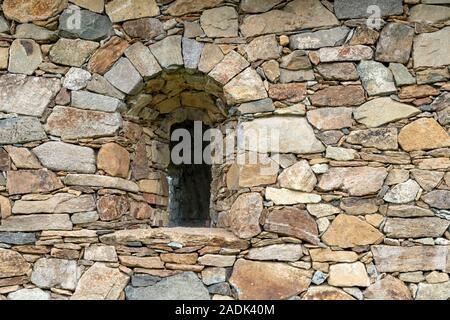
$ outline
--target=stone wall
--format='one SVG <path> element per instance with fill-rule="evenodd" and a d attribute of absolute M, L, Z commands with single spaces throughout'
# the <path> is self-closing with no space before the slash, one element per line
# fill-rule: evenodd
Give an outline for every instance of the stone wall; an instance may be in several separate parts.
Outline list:
<path fill-rule="evenodd" d="M 112 0 L 2 0 L 0 18 L 0 299 L 450 299 L 450 246 L 450 0 L 242 0 Z M 166 228 L 169 220 L 167 174 L 171 125 L 188 120 L 200 120 L 227 133 L 228 141 L 258 141 L 252 145 L 238 145 L 213 166 L 211 228 Z M 236 159 L 260 153 L 260 163 L 243 165 Z M 268 129 L 278 132 L 280 144 L 272 144 L 263 133 Z"/>

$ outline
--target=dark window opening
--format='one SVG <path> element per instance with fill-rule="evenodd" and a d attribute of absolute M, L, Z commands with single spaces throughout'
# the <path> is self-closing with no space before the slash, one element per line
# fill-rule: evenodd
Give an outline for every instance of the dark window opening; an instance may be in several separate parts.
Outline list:
<path fill-rule="evenodd" d="M 198 136 L 199 128 L 201 128 L 201 137 L 208 128 L 197 121 L 197 136 L 194 132 L 194 122 L 190 121 L 174 124 L 171 128 L 171 138 L 174 131 L 178 129 L 187 130 L 189 134 L 190 157 L 189 161 L 185 161 L 181 164 L 175 164 L 171 155 L 171 162 L 168 169 L 170 227 L 182 226 L 183 227 L 210 227 L 211 221 L 210 207 L 212 172 L 211 166 L 202 161 L 198 165 L 198 149 L 197 152 L 197 161 L 195 161 L 195 153 L 194 140 L 202 145 L 201 152 L 210 142 L 198 142 Z M 180 144 L 181 139 L 177 141 L 171 141 L 170 150 L 172 155 L 173 148 Z M 176 153 L 185 156 L 184 151 Z"/>

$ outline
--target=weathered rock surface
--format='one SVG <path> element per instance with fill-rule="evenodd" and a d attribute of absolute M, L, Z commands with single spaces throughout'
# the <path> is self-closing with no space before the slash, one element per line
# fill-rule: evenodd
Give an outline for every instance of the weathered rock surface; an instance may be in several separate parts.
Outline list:
<path fill-rule="evenodd" d="M 32 21 L 36 21 L 45 20 L 54 16 L 61 12 L 67 5 L 67 0 L 4 0 L 2 8 L 5 16 L 21 23 L 24 23 Z"/>
<path fill-rule="evenodd" d="M 414 238 L 437 237 L 441 237 L 450 225 L 450 221 L 447 221 L 439 218 L 429 217 L 422 218 L 409 219 L 395 218 L 389 218 L 387 219 L 383 230 L 387 237 L 394 238 Z"/>
<path fill-rule="evenodd" d="M 395 62 L 405 64 L 409 61 L 413 40 L 414 34 L 414 29 L 404 24 L 396 23 L 389 23 L 382 30 L 376 51 L 376 60 L 384 62 Z"/>
<path fill-rule="evenodd" d="M 41 116 L 61 88 L 60 81 L 56 79 L 52 79 L 33 77 L 27 77 L 24 75 L 7 74 L 0 77 L 0 86 L 2 89 L 0 93 L 0 111 L 31 116 Z"/>
<path fill-rule="evenodd" d="M 226 7 L 221 7 L 207 10 L 203 11 L 203 12 L 200 18 L 200 23 L 202 28 L 208 37 L 219 37 L 217 38 L 226 37 L 234 37 L 238 36 L 238 16 L 236 10 L 232 7 L 228 7 L 224 6 Z"/>
<path fill-rule="evenodd" d="M 92 53 L 100 46 L 97 42 L 89 41 L 78 39 L 74 40 L 70 39 L 60 39 L 57 43 L 53 45 L 49 53 L 49 60 L 57 64 L 60 64 L 68 66 L 77 67 L 81 67 Z"/>
<path fill-rule="evenodd" d="M 76 261 L 72 260 L 53 259 L 42 258 L 35 262 L 32 275 L 31 276 L 31 282 L 41 288 L 48 288 L 59 287 L 64 289 L 75 290 L 79 276 L 79 272 Z"/>
<path fill-rule="evenodd" d="M 381 128 L 379 129 L 373 129 L 352 131 L 347 138 L 347 142 L 353 144 L 357 144 L 361 145 L 365 147 L 371 147 L 376 148 L 382 150 L 396 150 L 398 147 L 398 138 L 397 129 L 393 128 Z"/>
<path fill-rule="evenodd" d="M 446 283 L 433 284 L 419 283 L 418 288 L 416 296 L 416 300 L 448 300 L 450 296 L 450 281 L 444 282 Z"/>
<path fill-rule="evenodd" d="M 9 194 L 13 195 L 17 194 L 36 193 L 41 193 L 50 192 L 63 187 L 61 182 L 53 172 L 44 169 L 42 170 L 31 170 L 13 171 L 9 171 L 8 174 L 7 187 Z"/>
<path fill-rule="evenodd" d="M 266 188 L 266 199 L 273 201 L 277 205 L 291 205 L 303 203 L 304 204 L 319 203 L 321 200 L 321 196 L 317 194 L 312 193 L 308 193 L 292 190 L 281 188 L 281 189 L 270 187 Z"/>
<path fill-rule="evenodd" d="M 316 128 L 320 130 L 333 130 L 338 129 L 347 128 L 351 127 L 353 123 L 352 116 L 353 108 L 337 107 L 332 107 L 330 108 L 320 108 L 312 110 L 307 112 L 307 118 L 310 123 Z"/>
<path fill-rule="evenodd" d="M 412 106 L 397 102 L 387 97 L 385 98 L 378 98 L 365 103 L 354 111 L 354 116 L 357 121 L 364 124 L 368 127 L 378 127 L 388 123 L 397 121 L 402 119 L 409 118 L 418 114 L 422 111 Z"/>
<path fill-rule="evenodd" d="M 279 175 L 278 180 L 281 187 L 289 189 L 307 192 L 311 192 L 314 188 L 317 182 L 317 180 L 309 165 L 307 161 L 303 160 L 286 169 Z"/>
<path fill-rule="evenodd" d="M 356 300 L 352 296 L 345 292 L 339 289 L 329 286 L 318 286 L 316 287 L 310 287 L 306 293 L 302 298 L 304 300 L 340 300 L 338 301 L 347 300 Z"/>
<path fill-rule="evenodd" d="M 3 243 L 14 245 L 18 245 L 31 244 L 35 243 L 37 239 L 35 234 L 33 233 L 8 232 L 0 232 L 0 242 Z"/>
<path fill-rule="evenodd" d="M 231 285 L 237 289 L 239 300 L 261 300 L 284 299 L 297 295 L 305 291 L 309 285 L 310 280 L 302 270 L 280 263 L 257 262 L 240 259 L 236 263 L 230 281 Z"/>
<path fill-rule="evenodd" d="M 360 167 L 355 168 L 332 168 L 326 173 L 322 177 L 319 182 L 318 187 L 319 188 L 326 191 L 337 190 L 342 190 L 349 193 L 352 196 L 361 196 L 376 193 L 380 190 L 387 175 L 386 169 L 382 168 Z"/>
<path fill-rule="evenodd" d="M 352 287 L 354 286 L 359 287 L 370 287 L 370 280 L 367 273 L 366 269 L 363 263 L 359 262 L 355 262 L 353 263 L 342 263 L 331 265 L 329 274 L 328 283 L 333 286 Z"/>
<path fill-rule="evenodd" d="M 46 130 L 52 135 L 59 136 L 63 139 L 94 138 L 94 137 L 115 135 L 122 121 L 121 116 L 117 113 L 108 113 L 96 111 L 82 110 L 68 107 L 56 106 L 50 115 L 45 126 Z"/>
<path fill-rule="evenodd" d="M 232 206 L 227 218 L 229 224 L 232 231 L 240 238 L 250 238 L 258 235 L 261 231 L 259 221 L 263 208 L 263 198 L 257 193 L 247 193 L 238 197 Z"/>
<path fill-rule="evenodd" d="M 293 153 L 314 153 L 324 151 L 324 147 L 320 141 L 315 136 L 312 128 L 304 118 L 294 117 L 280 117 L 262 118 L 256 119 L 250 122 L 246 122 L 242 124 L 242 136 L 237 137 L 247 144 L 246 148 L 251 151 L 260 152 Z M 299 140 L 297 137 L 303 137 Z"/>
<path fill-rule="evenodd" d="M 267 246 L 259 248 L 254 248 L 250 249 L 246 257 L 247 259 L 254 260 L 265 261 L 269 260 L 280 261 L 288 261 L 293 262 L 299 260 L 303 254 L 301 246 L 296 244 L 284 244 L 280 245 L 275 245 Z"/>
<path fill-rule="evenodd" d="M 70 300 L 118 300 L 129 280 L 128 276 L 122 273 L 116 268 L 110 268 L 101 263 L 97 262 L 87 270 L 80 279 L 76 287 L 75 293 L 71 296 Z"/>
<path fill-rule="evenodd" d="M 38 288 L 35 288 L 31 289 L 21 289 L 17 291 L 13 292 L 8 295 L 8 300 L 30 301 L 31 300 L 50 300 L 50 293 L 44 291 Z"/>
<path fill-rule="evenodd" d="M 72 223 L 68 214 L 41 214 L 37 215 L 13 216 L 3 220 L 0 226 L 0 231 L 4 231 L 17 232 L 17 231 L 26 232 L 48 230 L 72 230 Z"/>
<path fill-rule="evenodd" d="M 26 275 L 30 269 L 30 265 L 18 252 L 10 250 L 0 248 L 0 278 L 7 278 L 17 276 Z"/>
<path fill-rule="evenodd" d="M 354 262 L 358 260 L 358 256 L 355 252 L 349 251 L 343 251 L 339 250 L 333 251 L 328 248 L 324 249 L 313 249 L 309 250 L 311 258 L 314 262 Z"/>
<path fill-rule="evenodd" d="M 343 214 L 341 214 L 334 219 L 330 226 L 322 237 L 322 239 L 326 244 L 343 248 L 347 248 L 380 243 L 384 236 L 381 232 L 366 222 L 357 217 Z"/>
<path fill-rule="evenodd" d="M 347 46 L 328 48 L 321 48 L 318 53 L 318 56 L 321 62 L 325 63 L 326 62 L 338 62 L 351 61 L 370 60 L 373 56 L 373 51 L 370 47 L 362 45 L 356 45 L 352 46 Z"/>
<path fill-rule="evenodd" d="M 350 30 L 344 26 L 335 28 L 308 33 L 303 33 L 296 35 L 290 36 L 290 47 L 293 49 L 302 49 L 306 50 L 313 49 L 319 49 L 323 47 L 332 47 L 342 45 L 346 38 Z"/>
<path fill-rule="evenodd" d="M 420 189 L 419 183 L 411 179 L 407 181 L 394 186 L 383 198 L 386 202 L 400 204 L 405 204 L 414 201 Z"/>
<path fill-rule="evenodd" d="M 90 148 L 73 145 L 61 142 L 47 142 L 33 149 L 34 154 L 36 155 L 44 167 L 52 170 L 59 171 L 86 173 L 95 173 L 96 169 L 96 161 L 94 151 Z"/>
<path fill-rule="evenodd" d="M 371 248 L 377 268 L 378 272 L 398 272 L 427 271 L 438 270 L 448 272 L 450 267 L 448 258 L 450 253 L 448 246 L 422 246 L 404 247 L 386 246 L 383 245 L 379 246 L 372 246 Z"/>
<path fill-rule="evenodd" d="M 125 291 L 127 300 L 210 300 L 209 293 L 207 289 L 194 272 L 185 272 L 174 276 L 165 278 L 152 286 L 136 288 L 128 286 Z"/>
<path fill-rule="evenodd" d="M 374 1 L 370 0 L 365 0 L 361 1 L 355 0 L 337 0 L 335 3 L 335 8 L 336 16 L 341 19 L 367 18 L 371 16 L 371 10 L 368 8 L 375 3 Z M 381 16 L 396 15 L 400 15 L 403 13 L 402 0 L 383 0 L 381 1 L 377 1 L 376 0 L 376 4 L 380 11 Z"/>
<path fill-rule="evenodd" d="M 105 176 L 93 175 L 85 174 L 87 175 L 77 174 L 68 174 L 64 180 L 65 185 L 86 186 L 96 187 L 113 188 L 137 193 L 139 189 L 136 183 L 120 178 Z"/>
<path fill-rule="evenodd" d="M 258 15 L 250 15 L 246 17 L 240 27 L 241 31 L 245 37 L 250 37 L 265 34 L 292 31 L 298 29 L 305 29 L 317 27 L 333 26 L 338 24 L 336 17 L 323 6 L 319 1 L 313 0 L 295 0 L 287 5 L 283 10 L 274 10 Z M 318 19 L 308 19 L 312 16 L 316 16 Z"/>
<path fill-rule="evenodd" d="M 61 14 L 59 18 L 59 24 L 60 34 L 65 37 L 72 38 L 77 38 L 95 41 L 103 40 L 109 36 L 114 34 L 111 21 L 106 16 L 86 10 L 76 10 L 68 9 Z M 75 29 L 74 27 L 74 16 L 79 24 Z"/>
<path fill-rule="evenodd" d="M 21 74 L 32 75 L 36 70 L 43 60 L 42 53 L 40 47 L 34 40 L 28 39 L 20 39 L 14 40 L 10 47 L 10 55 L 9 60 L 8 71 L 12 73 L 17 73 Z"/>
<path fill-rule="evenodd" d="M 347 106 L 351 106 L 360 105 L 365 102 L 365 97 L 363 88 L 360 86 L 332 86 L 325 89 L 318 91 L 311 97 L 311 101 L 314 106 L 324 107 L 335 106 L 333 107 Z"/>
<path fill-rule="evenodd" d="M 119 0 L 114 0 L 106 3 L 105 8 L 106 13 L 109 17 L 113 23 L 141 18 L 157 16 L 160 12 L 159 8 L 155 0 L 136 0 L 129 2 L 123 2 Z"/>
<path fill-rule="evenodd" d="M 374 61 L 362 61 L 357 68 L 363 85 L 369 96 L 380 95 L 387 95 L 396 92 L 396 89 L 393 76 L 390 70 L 381 63 Z"/>
<path fill-rule="evenodd" d="M 435 32 L 421 34 L 415 37 L 413 50 L 414 68 L 423 67 L 437 67 L 450 64 L 450 56 L 447 54 L 450 49 L 450 27 L 447 27 Z"/>
<path fill-rule="evenodd" d="M 234 104 L 241 103 L 263 99 L 267 98 L 267 92 L 264 86 L 263 82 L 261 78 L 255 70 L 251 68 L 247 68 L 224 86 L 224 92 L 227 102 L 232 105 Z"/>
<path fill-rule="evenodd" d="M 47 137 L 43 127 L 38 119 L 33 117 L 14 117 L 12 118 L 0 119 L 0 144 L 12 144 L 23 143 L 46 139 Z"/>
<path fill-rule="evenodd" d="M 91 211 L 95 209 L 95 203 L 93 197 L 90 195 L 83 195 L 78 197 L 74 195 L 66 193 L 60 193 L 53 196 L 49 196 L 47 200 L 38 200 L 34 201 L 26 200 L 19 200 L 15 202 L 12 211 L 15 214 L 23 214 L 46 213 L 73 213 Z"/>
<path fill-rule="evenodd" d="M 446 190 L 434 190 L 422 196 L 422 200 L 428 204 L 432 207 L 440 209 L 450 209 L 450 191 Z"/>
<path fill-rule="evenodd" d="M 406 151 L 427 150 L 442 148 L 450 146 L 450 138 L 447 132 L 440 126 L 438 122 L 431 118 L 422 118 L 403 127 L 398 137 L 400 146 Z"/>
<path fill-rule="evenodd" d="M 265 230 L 281 234 L 295 237 L 314 244 L 318 244 L 318 229 L 315 221 L 306 211 L 294 208 L 282 208 L 284 209 L 270 211 L 265 220 L 264 227 Z"/>
<path fill-rule="evenodd" d="M 97 163 L 98 169 L 104 170 L 107 174 L 112 176 L 126 178 L 128 177 L 129 168 L 130 164 L 130 156 L 127 150 L 121 146 L 115 143 L 109 143 L 102 146 L 98 154 L 97 159 Z"/>
<path fill-rule="evenodd" d="M 364 295 L 365 299 L 374 300 L 412 300 L 412 296 L 407 286 L 400 280 L 389 275 L 384 278 L 376 282 L 370 286 L 364 291 Z"/>
<path fill-rule="evenodd" d="M 111 97 L 94 93 L 87 91 L 72 91 L 71 98 L 71 104 L 72 106 L 80 109 L 96 111 L 113 112 L 119 111 L 125 108 L 124 103 L 118 99 Z"/>

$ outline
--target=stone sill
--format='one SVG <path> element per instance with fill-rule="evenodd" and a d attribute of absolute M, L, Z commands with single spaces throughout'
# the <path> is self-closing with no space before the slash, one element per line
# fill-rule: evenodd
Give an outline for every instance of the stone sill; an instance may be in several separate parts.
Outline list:
<path fill-rule="evenodd" d="M 239 238 L 229 231 L 218 228 L 186 228 L 179 227 L 175 228 L 164 228 L 144 229 L 122 230 L 99 237 L 101 242 L 110 245 L 125 244 L 132 242 L 140 242 L 147 245 L 163 244 L 167 244 L 172 242 L 180 244 L 184 247 L 201 246 L 214 246 L 226 248 L 244 250 L 249 247 L 249 242 Z"/>

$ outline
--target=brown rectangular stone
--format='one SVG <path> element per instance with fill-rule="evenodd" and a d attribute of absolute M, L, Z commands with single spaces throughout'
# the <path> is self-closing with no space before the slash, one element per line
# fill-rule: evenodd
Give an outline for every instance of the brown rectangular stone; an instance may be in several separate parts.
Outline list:
<path fill-rule="evenodd" d="M 269 87 L 269 97 L 275 100 L 285 100 L 288 102 L 293 102 L 293 103 L 302 101 L 306 95 L 306 88 L 305 84 L 299 83 L 292 83 L 288 84 L 271 84 Z"/>
<path fill-rule="evenodd" d="M 42 170 L 34 170 L 12 171 L 8 171 L 7 182 L 7 188 L 10 195 L 22 194 L 31 193 L 44 193 L 53 191 L 58 189 L 63 188 L 63 185 L 56 175 L 56 174 L 50 171 L 44 169 Z"/>
<path fill-rule="evenodd" d="M 166 254 L 161 254 L 161 260 L 164 262 L 168 263 L 183 264 L 192 265 L 196 263 L 197 262 L 198 254 L 196 253 L 184 254 L 164 253 Z"/>
<path fill-rule="evenodd" d="M 439 271 L 450 272 L 450 246 L 421 246 L 405 247 L 381 245 L 379 246 L 372 246 L 372 251 L 377 269 L 380 272 L 401 272 L 424 271 L 441 270 Z"/>

